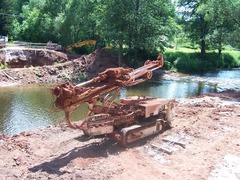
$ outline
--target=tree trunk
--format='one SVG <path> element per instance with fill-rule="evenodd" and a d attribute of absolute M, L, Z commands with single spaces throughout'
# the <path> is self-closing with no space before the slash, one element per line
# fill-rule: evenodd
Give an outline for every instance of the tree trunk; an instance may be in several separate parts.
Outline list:
<path fill-rule="evenodd" d="M 222 27 L 220 30 L 220 34 L 219 38 L 218 42 L 219 40 L 218 45 L 218 54 L 221 55 L 222 49 Z"/>
<path fill-rule="evenodd" d="M 205 40 L 203 39 L 201 39 L 201 59 L 204 60 L 205 58 L 206 51 L 206 47 Z"/>
<path fill-rule="evenodd" d="M 138 36 L 138 20 L 139 14 L 140 0 L 136 0 L 136 7 L 135 22 L 135 35 Z M 135 39 L 134 42 L 135 42 L 134 47 L 134 62 L 136 62 L 138 58 L 138 37 L 133 38 Z"/>
<path fill-rule="evenodd" d="M 135 46 L 134 48 L 134 62 L 136 62 L 138 58 L 138 50 Z"/>
<path fill-rule="evenodd" d="M 119 48 L 118 61 L 118 66 L 122 66 L 123 52 L 123 38 L 122 33 L 119 40 Z"/>
<path fill-rule="evenodd" d="M 207 25 L 205 21 L 203 16 L 200 17 L 201 22 L 202 26 L 201 24 L 201 30 L 200 34 L 201 44 L 200 42 L 201 48 L 201 59 L 203 60 L 205 59 L 206 49 L 205 34 L 206 36 L 206 27 Z"/>
<path fill-rule="evenodd" d="M 178 48 L 178 45 L 177 32 L 175 32 L 174 36 L 175 46 L 175 50 L 179 49 Z"/>
<path fill-rule="evenodd" d="M 141 0 L 136 0 L 136 17 L 138 18 L 139 13 L 140 1 Z"/>
<path fill-rule="evenodd" d="M 218 49 L 218 54 L 221 55 L 222 49 L 220 46 Z"/>

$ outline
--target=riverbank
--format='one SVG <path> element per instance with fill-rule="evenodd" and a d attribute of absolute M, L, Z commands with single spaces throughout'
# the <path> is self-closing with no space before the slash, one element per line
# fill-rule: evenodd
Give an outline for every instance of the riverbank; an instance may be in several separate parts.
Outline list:
<path fill-rule="evenodd" d="M 107 138 L 89 139 L 83 136 L 81 130 L 74 130 L 67 127 L 63 124 L 29 132 L 24 132 L 18 135 L 11 137 L 0 135 L 0 168 L 1 172 L 0 179 L 147 179 L 176 179 L 176 177 L 180 177 L 184 179 L 210 179 L 225 178 L 238 179 L 240 176 L 240 147 L 240 141 L 238 137 L 238 130 L 240 127 L 240 92 L 230 91 L 220 93 L 211 93 L 197 97 L 188 99 L 176 99 L 173 128 L 153 137 L 149 137 L 132 145 L 128 148 L 125 148 Z M 153 145 L 164 146 L 173 152 L 170 155 L 154 148 Z M 173 139 L 185 145 L 181 146 L 171 143 L 164 143 L 163 138 Z"/>
<path fill-rule="evenodd" d="M 12 85 L 19 84 L 28 84 L 51 83 L 74 82 L 80 82 L 97 75 L 98 73 L 103 71 L 107 68 L 117 67 L 117 56 L 105 49 L 99 49 L 88 55 L 81 55 L 64 53 L 51 50 L 43 49 L 36 50 L 36 49 L 25 48 L 21 49 L 0 50 L 0 64 L 4 65 L 5 69 L 0 69 L 0 86 Z"/>
<path fill-rule="evenodd" d="M 221 55 L 214 51 L 207 51 L 205 55 L 203 61 L 201 54 L 199 50 L 187 48 L 181 48 L 177 49 L 169 48 L 165 50 L 165 69 L 177 72 L 191 73 L 202 73 L 211 71 L 219 69 L 230 69 L 240 67 L 240 51 L 235 50 L 226 50 L 222 51 Z"/>

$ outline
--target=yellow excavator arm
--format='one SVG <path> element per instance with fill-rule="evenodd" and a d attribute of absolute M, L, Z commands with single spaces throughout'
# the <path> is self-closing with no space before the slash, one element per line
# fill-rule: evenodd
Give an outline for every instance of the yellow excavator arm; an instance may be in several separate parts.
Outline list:
<path fill-rule="evenodd" d="M 66 49 L 67 51 L 71 51 L 73 48 L 80 47 L 82 46 L 91 44 L 95 46 L 97 42 L 96 40 L 86 40 L 84 41 L 79 42 L 69 45 Z"/>

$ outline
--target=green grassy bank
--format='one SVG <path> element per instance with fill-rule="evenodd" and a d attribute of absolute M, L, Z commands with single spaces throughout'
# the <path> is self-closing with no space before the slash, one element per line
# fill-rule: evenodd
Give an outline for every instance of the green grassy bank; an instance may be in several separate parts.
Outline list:
<path fill-rule="evenodd" d="M 201 56 L 199 51 L 192 49 L 185 48 L 181 48 L 177 50 L 173 49 L 167 49 L 164 53 L 165 69 L 177 72 L 193 73 L 196 72 L 204 72 L 213 70 L 218 69 L 229 69 L 233 68 L 240 67 L 240 51 L 223 51 L 221 55 L 220 55 L 216 52 L 211 51 L 206 53 L 204 60 L 201 59 Z"/>

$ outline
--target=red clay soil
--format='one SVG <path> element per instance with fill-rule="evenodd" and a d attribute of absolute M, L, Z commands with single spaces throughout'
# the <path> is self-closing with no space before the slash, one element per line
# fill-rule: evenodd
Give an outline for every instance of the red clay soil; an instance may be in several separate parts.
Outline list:
<path fill-rule="evenodd" d="M 217 179 L 221 178 L 236 179 L 240 179 L 240 140 L 239 136 L 240 122 L 240 105 L 239 100 L 240 92 L 229 91 L 229 92 L 209 94 L 194 98 L 188 99 L 177 99 L 175 103 L 175 111 L 174 119 L 172 123 L 173 128 L 166 131 L 164 133 L 149 137 L 134 144 L 127 148 L 123 147 L 106 137 L 95 139 L 86 138 L 80 130 L 74 130 L 62 125 L 47 128 L 31 132 L 24 132 L 19 135 L 11 137 L 7 137 L 3 135 L 0 138 L 0 179 L 117 179 L 180 179 Z M 171 142 L 164 142 L 163 138 L 171 139 Z M 172 143 L 175 141 L 184 144 L 184 146 Z M 166 152 L 160 150 L 161 146 Z"/>
<path fill-rule="evenodd" d="M 233 179 L 240 179 L 240 140 L 239 136 L 240 122 L 240 92 L 232 91 L 227 91 L 220 93 L 211 93 L 194 98 L 188 99 L 176 99 L 175 106 L 174 119 L 172 123 L 173 128 L 170 129 L 161 134 L 149 137 L 125 148 L 106 137 L 95 139 L 84 137 L 82 131 L 70 129 L 63 124 L 54 127 L 50 127 L 30 132 L 26 132 L 10 137 L 0 134 L 0 180 L 5 179 L 89 179 L 139 179 L 214 179 L 224 178 Z M 78 56 L 71 58 L 58 52 L 51 56 L 58 57 L 57 59 L 66 59 L 60 63 L 54 63 L 35 67 L 15 68 L 0 70 L 0 85 L 40 83 L 54 83 L 85 80 L 86 76 L 90 78 L 109 67 L 117 67 L 117 57 L 104 50 L 94 51 L 91 55 Z M 163 138 L 171 139 L 171 142 L 164 142 Z M 172 143 L 175 141 L 184 145 L 182 146 Z"/>
<path fill-rule="evenodd" d="M 9 67 L 13 68 L 9 68 L 0 70 L 0 86 L 16 84 L 48 83 L 73 82 L 79 82 L 95 76 L 100 72 L 101 72 L 108 68 L 117 67 L 118 65 L 118 57 L 109 50 L 107 49 L 99 49 L 88 55 L 81 55 L 64 53 L 51 50 L 47 50 L 43 49 L 37 51 L 34 49 L 26 49 L 23 54 L 19 54 L 18 50 L 16 50 L 18 53 L 12 53 L 12 58 L 6 62 L 5 55 L 5 51 L 0 51 L 0 65 L 4 63 Z M 14 56 L 19 56 L 17 58 Z"/>

